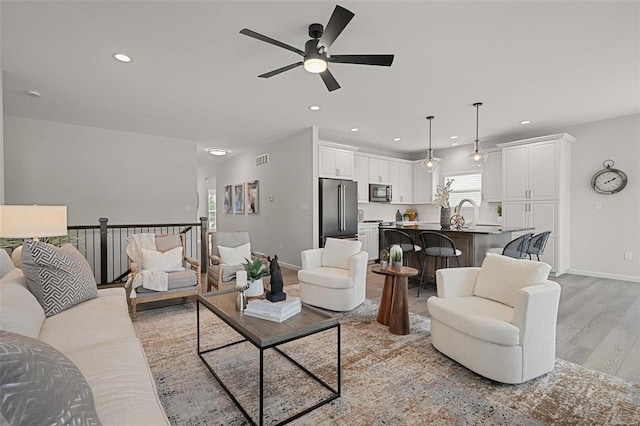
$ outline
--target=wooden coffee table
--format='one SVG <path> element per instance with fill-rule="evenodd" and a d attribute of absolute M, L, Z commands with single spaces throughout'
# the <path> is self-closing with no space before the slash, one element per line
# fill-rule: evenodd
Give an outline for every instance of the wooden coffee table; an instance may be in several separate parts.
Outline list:
<path fill-rule="evenodd" d="M 389 326 L 389 332 L 399 335 L 405 335 L 410 333 L 408 301 L 408 277 L 418 275 L 418 270 L 414 268 L 403 266 L 401 268 L 389 266 L 386 268 L 376 267 L 372 268 L 372 272 L 378 274 L 385 275 L 384 285 L 378 313 L 377 321 L 382 324 Z"/>
<path fill-rule="evenodd" d="M 264 416 L 264 351 L 272 348 L 293 364 L 330 391 L 330 395 L 317 403 L 283 420 L 278 421 L 278 424 L 285 424 L 339 397 L 341 390 L 340 324 L 337 318 L 323 311 L 304 304 L 300 313 L 280 323 L 261 319 L 245 315 L 235 309 L 236 303 L 237 289 L 222 290 L 197 295 L 197 352 L 202 361 L 234 403 L 251 424 L 263 424 Z M 260 363 L 259 396 L 259 418 L 256 422 L 247 412 L 203 356 L 203 354 L 214 352 L 243 342 L 249 342 L 259 350 Z M 282 344 L 328 330 L 333 328 L 337 331 L 337 389 L 328 384 L 277 347 Z M 211 349 L 202 350 L 200 343 L 200 304 L 212 312 L 244 338 L 242 340 Z"/>

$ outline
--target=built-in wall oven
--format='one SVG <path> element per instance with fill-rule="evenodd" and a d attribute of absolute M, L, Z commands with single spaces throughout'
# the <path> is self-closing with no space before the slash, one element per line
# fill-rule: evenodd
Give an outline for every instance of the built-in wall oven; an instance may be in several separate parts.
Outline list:
<path fill-rule="evenodd" d="M 369 184 L 369 202 L 391 202 L 392 196 L 392 189 L 391 185 Z"/>

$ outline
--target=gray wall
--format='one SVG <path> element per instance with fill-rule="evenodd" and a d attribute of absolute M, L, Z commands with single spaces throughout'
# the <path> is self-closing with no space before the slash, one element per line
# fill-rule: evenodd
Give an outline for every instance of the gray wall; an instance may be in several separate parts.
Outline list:
<path fill-rule="evenodd" d="M 313 212 L 315 208 L 314 184 L 317 180 L 313 178 L 314 146 L 314 129 L 311 128 L 275 142 L 253 151 L 231 158 L 215 169 L 201 172 L 202 178 L 216 175 L 216 181 L 218 216 L 218 231 L 230 231 L 245 230 L 250 233 L 252 249 L 271 255 L 277 254 L 281 263 L 294 266 L 301 266 L 300 251 L 313 247 Z M 238 184 L 256 179 L 259 180 L 259 214 L 226 214 L 222 212 L 225 186 Z M 269 153 L 270 161 L 267 165 L 256 166 L 256 156 Z M 307 211 L 301 211 L 301 204 L 307 204 Z"/>
<path fill-rule="evenodd" d="M 38 120 L 4 116 L 5 183 L 5 199 L 7 204 L 68 205 L 68 221 L 70 225 L 97 224 L 100 217 L 108 217 L 110 224 L 195 222 L 197 218 L 196 175 L 196 149 L 195 142 Z"/>

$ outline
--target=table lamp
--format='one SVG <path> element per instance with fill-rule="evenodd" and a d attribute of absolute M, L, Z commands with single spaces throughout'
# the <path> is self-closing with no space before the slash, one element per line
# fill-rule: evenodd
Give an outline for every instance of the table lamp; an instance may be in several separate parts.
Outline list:
<path fill-rule="evenodd" d="M 17 205 L 0 205 L 0 238 L 32 238 L 60 236 L 67 234 L 67 206 L 61 206 Z M 15 266 L 19 268 L 22 245 L 13 250 L 12 255 L 12 260 Z"/>

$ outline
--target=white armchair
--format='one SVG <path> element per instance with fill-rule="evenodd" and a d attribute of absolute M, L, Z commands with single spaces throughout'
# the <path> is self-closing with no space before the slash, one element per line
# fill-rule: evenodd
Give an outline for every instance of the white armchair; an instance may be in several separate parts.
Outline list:
<path fill-rule="evenodd" d="M 555 367 L 556 324 L 560 293 L 560 285 L 547 279 L 551 267 L 545 263 L 511 258 L 498 255 L 488 254 L 481 268 L 467 268 L 441 269 L 437 271 L 437 295 L 428 299 L 427 305 L 431 320 L 431 342 L 436 349 L 478 374 L 499 382 L 514 384 L 524 382 L 550 372 Z"/>
<path fill-rule="evenodd" d="M 366 294 L 366 277 L 368 256 L 366 252 L 360 251 L 362 242 L 327 238 L 324 248 L 306 250 L 301 253 L 302 269 L 298 271 L 298 279 L 300 283 L 300 295 L 302 302 L 318 307 L 334 311 L 347 311 L 355 308 L 364 302 Z"/>

